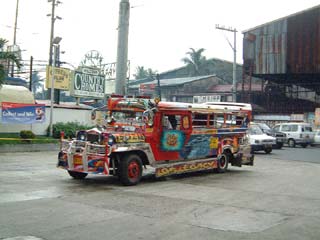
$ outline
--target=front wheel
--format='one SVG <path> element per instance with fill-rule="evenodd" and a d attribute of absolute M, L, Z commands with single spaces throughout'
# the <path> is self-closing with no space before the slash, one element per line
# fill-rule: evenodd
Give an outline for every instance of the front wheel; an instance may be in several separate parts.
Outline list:
<path fill-rule="evenodd" d="M 140 182 L 142 175 L 142 163 L 141 159 L 138 155 L 134 154 L 129 154 L 131 155 L 127 155 L 121 160 L 120 165 L 120 175 L 119 173 L 120 180 L 124 185 L 129 186 L 135 185 Z"/>
<path fill-rule="evenodd" d="M 277 143 L 276 145 L 277 149 L 281 149 L 283 147 L 283 143 Z"/>
<path fill-rule="evenodd" d="M 87 173 L 72 171 L 68 170 L 69 175 L 73 178 L 76 179 L 83 179 L 88 175 Z"/>
<path fill-rule="evenodd" d="M 217 163 L 217 172 L 219 173 L 223 173 L 227 171 L 229 160 L 229 156 L 226 154 L 225 153 L 221 154 L 218 158 Z"/>
<path fill-rule="evenodd" d="M 295 148 L 295 146 L 296 144 L 294 139 L 289 139 L 288 142 L 289 147 L 294 148 Z"/>

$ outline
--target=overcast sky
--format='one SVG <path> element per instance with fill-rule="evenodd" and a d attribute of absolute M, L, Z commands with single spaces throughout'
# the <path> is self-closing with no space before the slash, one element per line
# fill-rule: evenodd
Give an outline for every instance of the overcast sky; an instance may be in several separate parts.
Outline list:
<path fill-rule="evenodd" d="M 234 34 L 215 29 L 216 24 L 228 26 L 238 29 L 237 40 L 237 62 L 242 64 L 242 31 L 279 18 L 301 11 L 319 4 L 319 0 L 270 0 L 266 1 L 250 0 L 225 0 L 219 1 L 207 0 L 130 0 L 129 52 L 127 57 L 131 62 L 131 77 L 135 70 L 136 66 L 143 66 L 160 72 L 184 66 L 182 60 L 189 48 L 206 48 L 204 55 L 208 58 L 219 58 L 233 62 L 233 52 L 225 37 L 229 38 L 232 43 Z M 59 0 L 64 2 L 56 8 L 56 15 L 60 16 L 63 20 L 56 20 L 55 29 L 55 35 L 63 38 L 61 42 L 61 50 L 66 52 L 61 57 L 61 61 L 69 62 L 77 66 L 87 52 L 91 50 L 97 50 L 102 54 L 105 63 L 116 62 L 117 32 L 119 5 L 120 0 Z M 51 12 L 51 5 L 45 0 L 20 0 L 18 20 L 17 43 L 22 48 L 22 59 L 29 59 L 31 55 L 37 60 L 48 60 L 49 54 L 50 17 L 45 16 Z M 0 37 L 7 39 L 12 45 L 13 39 L 13 29 L 15 16 L 16 0 L 0 0 Z"/>

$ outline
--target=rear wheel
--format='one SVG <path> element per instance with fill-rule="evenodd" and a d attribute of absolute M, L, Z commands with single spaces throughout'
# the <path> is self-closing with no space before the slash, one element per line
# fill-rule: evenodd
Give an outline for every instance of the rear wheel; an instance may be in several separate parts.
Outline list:
<path fill-rule="evenodd" d="M 77 179 L 83 179 L 88 175 L 87 173 L 72 171 L 68 171 L 69 174 L 72 178 Z"/>
<path fill-rule="evenodd" d="M 125 155 L 124 157 L 120 163 L 120 174 L 119 176 L 122 183 L 127 186 L 135 185 L 140 182 L 142 175 L 142 163 L 141 158 L 137 155 L 135 154 Z"/>
<path fill-rule="evenodd" d="M 269 147 L 264 150 L 266 154 L 268 154 L 272 152 L 272 147 Z"/>
<path fill-rule="evenodd" d="M 289 139 L 288 142 L 289 147 L 290 147 L 294 148 L 296 144 L 294 139 Z"/>
<path fill-rule="evenodd" d="M 225 153 L 221 154 L 218 158 L 217 163 L 217 172 L 219 173 L 223 173 L 227 171 L 229 160 L 229 156 Z"/>

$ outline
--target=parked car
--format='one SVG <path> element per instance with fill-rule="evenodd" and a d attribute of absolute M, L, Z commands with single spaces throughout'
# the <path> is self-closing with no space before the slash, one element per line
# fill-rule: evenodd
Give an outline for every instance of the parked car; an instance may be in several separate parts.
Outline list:
<path fill-rule="evenodd" d="M 276 138 L 268 135 L 264 133 L 258 125 L 253 123 L 251 125 L 251 122 L 248 131 L 248 136 L 251 147 L 252 152 L 259 151 L 264 151 L 268 154 L 272 152 L 272 146 L 276 144 Z"/>
<path fill-rule="evenodd" d="M 264 133 L 268 135 L 276 138 L 276 144 L 272 146 L 274 150 L 275 149 L 280 149 L 284 146 L 282 145 L 287 142 L 286 134 L 282 132 L 276 131 L 268 126 L 266 123 L 253 123 L 258 125 Z"/>
<path fill-rule="evenodd" d="M 318 129 L 315 131 L 314 138 L 314 143 L 313 141 L 312 145 L 320 145 L 320 129 Z"/>
<path fill-rule="evenodd" d="M 314 139 L 314 133 L 310 124 L 301 122 L 296 122 L 292 123 L 283 123 L 275 125 L 274 130 L 276 131 L 283 132 L 286 134 L 287 138 L 287 142 L 290 148 L 291 147 L 295 147 L 296 145 L 300 145 L 304 148 L 313 143 Z"/>

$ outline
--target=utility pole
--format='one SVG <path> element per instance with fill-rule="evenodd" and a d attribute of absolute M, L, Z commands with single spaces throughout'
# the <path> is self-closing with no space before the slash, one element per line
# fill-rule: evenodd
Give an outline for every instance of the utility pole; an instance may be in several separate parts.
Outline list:
<path fill-rule="evenodd" d="M 53 62 L 52 58 L 53 52 L 53 44 L 54 30 L 55 14 L 55 1 L 57 0 L 51 0 L 52 4 L 51 11 L 51 15 L 49 14 L 46 16 L 51 16 L 51 26 L 50 37 L 49 54 L 49 58 L 48 63 L 49 61 L 49 66 L 52 66 L 52 62 Z M 47 1 L 50 2 L 49 0 Z"/>
<path fill-rule="evenodd" d="M 32 91 L 32 80 L 33 82 L 32 75 L 33 61 L 33 56 L 31 56 L 30 59 L 30 64 L 29 79 L 30 79 L 29 82 L 29 90 Z M 35 95 L 35 92 L 32 93 Z"/>
<path fill-rule="evenodd" d="M 50 37 L 49 54 L 49 61 L 48 59 L 49 66 L 51 66 L 52 68 L 53 62 L 53 46 L 54 32 L 54 28 L 55 20 L 57 19 L 61 20 L 62 18 L 58 16 L 55 16 L 55 8 L 58 4 L 62 3 L 58 0 L 49 0 L 47 1 L 52 3 L 51 10 L 51 14 L 47 14 L 47 16 L 51 16 L 51 22 Z M 60 91 L 59 89 L 55 89 L 56 98 L 55 101 L 59 105 Z M 48 97 L 49 99 L 49 96 Z"/>
<path fill-rule="evenodd" d="M 128 47 L 129 22 L 130 9 L 130 5 L 129 0 L 121 0 L 119 7 L 119 14 L 118 37 L 117 56 L 116 71 L 115 92 L 116 94 L 125 95 L 125 90 L 127 74 Z"/>
<path fill-rule="evenodd" d="M 233 86 L 232 88 L 233 102 L 236 102 L 237 90 L 236 70 L 236 35 L 237 31 L 236 29 L 231 27 L 227 28 L 223 26 L 216 24 L 216 29 L 218 29 L 226 31 L 233 32 L 234 34 L 234 43 L 232 47 L 232 45 L 228 39 L 227 40 L 234 53 L 233 70 Z"/>
<path fill-rule="evenodd" d="M 16 38 L 17 22 L 18 17 L 19 5 L 19 0 L 17 0 L 16 5 L 15 23 L 14 24 L 14 31 L 13 46 L 12 50 L 14 51 L 15 50 L 16 42 Z M 16 63 L 12 62 L 11 71 L 11 77 L 14 77 L 14 64 Z"/>

